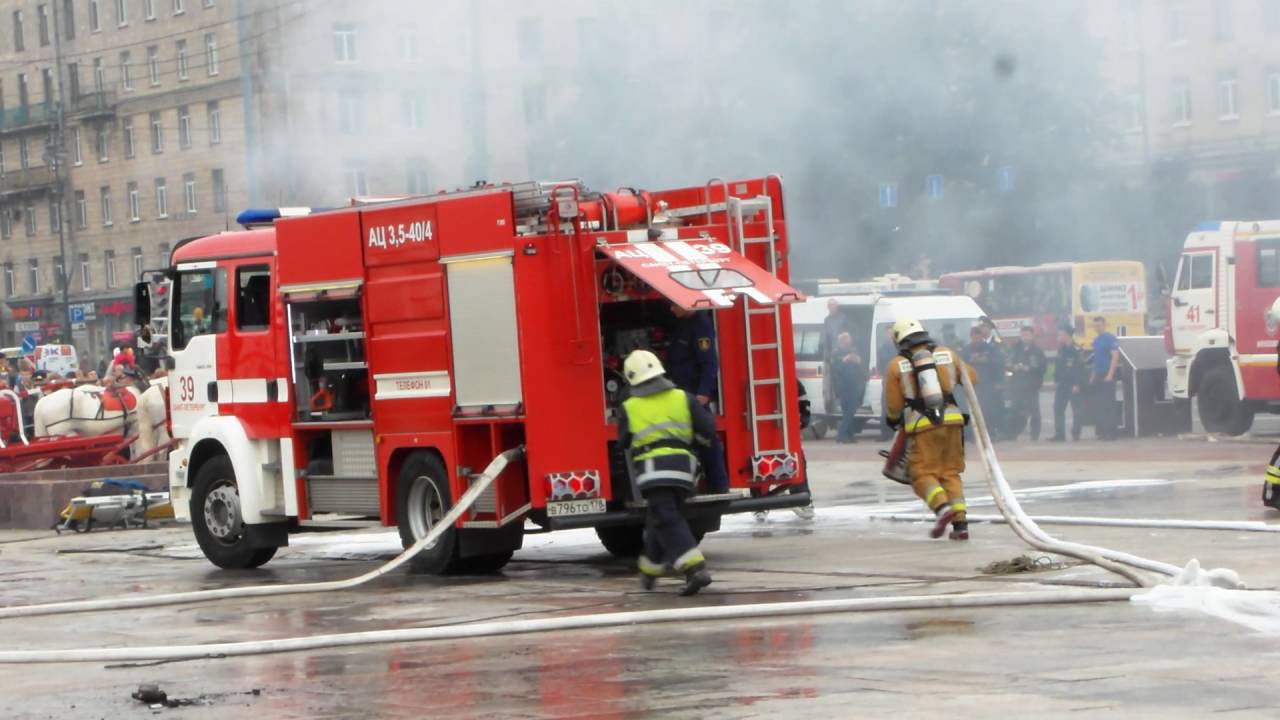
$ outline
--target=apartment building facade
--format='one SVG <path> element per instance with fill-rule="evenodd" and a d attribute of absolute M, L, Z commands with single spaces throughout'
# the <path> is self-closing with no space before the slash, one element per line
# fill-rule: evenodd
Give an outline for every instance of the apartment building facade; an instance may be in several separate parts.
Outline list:
<path fill-rule="evenodd" d="M 1280 6 L 1272 0 L 1093 0 L 1090 7 L 1091 27 L 1104 49 L 1103 77 L 1109 84 L 1119 135 L 1108 156 L 1115 167 L 1131 169 L 1133 177 L 1159 198 L 1177 193 L 1176 203 L 1190 219 L 1274 217 L 1280 210 L 1273 202 L 1280 185 Z"/>

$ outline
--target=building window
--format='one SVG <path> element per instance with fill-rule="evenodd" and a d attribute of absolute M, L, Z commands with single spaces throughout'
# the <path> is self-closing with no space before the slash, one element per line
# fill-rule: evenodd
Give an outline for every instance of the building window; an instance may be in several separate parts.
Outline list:
<path fill-rule="evenodd" d="M 54 85 L 52 68 L 46 68 L 42 70 L 43 91 L 43 97 L 46 108 L 52 108 L 55 100 L 54 93 Z"/>
<path fill-rule="evenodd" d="M 1192 100 L 1190 84 L 1185 78 L 1181 78 L 1173 80 L 1173 114 L 1172 123 L 1174 127 L 1184 127 L 1192 124 Z"/>
<path fill-rule="evenodd" d="M 107 289 L 115 288 L 117 283 L 115 264 L 115 254 L 114 250 L 109 249 L 104 251 L 105 281 Z"/>
<path fill-rule="evenodd" d="M 354 24 L 348 23 L 334 23 L 333 28 L 333 42 L 335 62 L 339 64 L 352 64 L 358 62 L 356 42 L 356 30 Z"/>
<path fill-rule="evenodd" d="M 1165 36 L 1171 45 L 1187 45 L 1187 0 L 1167 0 L 1165 7 Z"/>
<path fill-rule="evenodd" d="M 39 263 L 38 259 L 32 258 L 28 260 L 28 267 L 29 285 L 34 296 L 40 294 L 40 282 Z"/>
<path fill-rule="evenodd" d="M 1233 121 L 1239 119 L 1239 83 L 1235 70 L 1219 72 L 1217 83 L 1217 92 L 1219 116 L 1220 121 Z"/>
<path fill-rule="evenodd" d="M 193 174 L 189 173 L 183 176 L 186 211 L 188 215 L 195 215 L 198 210 L 198 205 L 196 191 L 196 182 Z"/>
<path fill-rule="evenodd" d="M 213 196 L 213 209 L 215 213 L 224 213 L 227 207 L 226 198 L 226 189 L 224 173 L 223 169 L 213 169 L 211 181 Z"/>
<path fill-rule="evenodd" d="M 203 7 L 208 8 L 213 8 L 215 5 L 215 0 L 203 0 Z"/>
<path fill-rule="evenodd" d="M 209 142 L 212 146 L 221 143 L 220 109 L 218 101 L 214 101 L 207 104 L 207 121 Z"/>
<path fill-rule="evenodd" d="M 60 204 L 54 200 L 49 200 L 49 219 L 51 232 L 57 233 L 61 226 L 61 211 Z"/>
<path fill-rule="evenodd" d="M 410 194 L 426 194 L 429 192 L 427 182 L 427 160 L 424 158 L 409 158 L 407 161 L 407 192 Z"/>
<path fill-rule="evenodd" d="M 79 258 L 80 262 L 80 272 L 82 279 L 82 290 L 87 291 L 92 290 L 90 261 L 88 253 L 82 253 Z"/>
<path fill-rule="evenodd" d="M 180 149 L 187 149 L 191 147 L 191 125 L 189 108 L 181 105 L 178 109 L 178 121 L 179 143 Z"/>
<path fill-rule="evenodd" d="M 80 97 L 80 88 L 78 68 L 78 63 L 73 62 L 67 64 L 68 84 L 68 88 L 70 96 L 73 100 Z"/>
<path fill-rule="evenodd" d="M 34 236 L 37 232 L 37 221 L 35 207 L 30 203 L 25 206 L 23 211 L 25 228 L 27 236 Z"/>
<path fill-rule="evenodd" d="M 219 56 L 216 36 L 211 33 L 205 35 L 206 63 L 207 74 L 212 77 L 219 74 Z"/>
<path fill-rule="evenodd" d="M 156 18 L 155 4 L 156 0 L 144 0 L 144 11 L 145 19 L 149 21 L 157 19 Z"/>
<path fill-rule="evenodd" d="M 96 131 L 96 146 L 99 162 L 107 162 L 109 159 L 109 144 L 108 127 L 106 123 L 99 125 Z"/>
<path fill-rule="evenodd" d="M 28 138 L 24 136 L 19 138 L 19 145 L 20 165 L 22 169 L 28 169 L 30 166 L 30 161 L 28 147 Z"/>
<path fill-rule="evenodd" d="M 143 279 L 144 263 L 144 258 L 142 248 L 136 246 L 132 248 L 132 258 L 133 278 L 134 282 L 139 282 Z"/>
<path fill-rule="evenodd" d="M 173 0 L 173 15 L 179 15 L 185 13 L 185 5 L 184 0 Z"/>
<path fill-rule="evenodd" d="M 157 154 L 162 153 L 164 148 L 163 135 L 163 128 L 161 120 L 161 115 L 159 111 L 150 113 L 151 141 L 151 146 L 153 154 Z"/>
<path fill-rule="evenodd" d="M 155 189 L 157 218 L 164 219 L 168 217 L 167 198 L 167 190 L 165 178 L 157 178 L 155 181 Z"/>
<path fill-rule="evenodd" d="M 184 81 L 189 79 L 189 67 L 187 41 L 184 39 L 176 41 L 177 57 L 177 73 L 179 81 Z"/>
<path fill-rule="evenodd" d="M 14 50 L 19 52 L 24 50 L 23 14 L 21 10 L 14 10 L 13 15 L 14 45 Z"/>
<path fill-rule="evenodd" d="M 127 186 L 128 200 L 130 219 L 131 222 L 139 222 L 141 219 L 141 205 L 139 189 L 137 182 L 129 182 Z"/>
<path fill-rule="evenodd" d="M 4 147 L 3 142 L 0 142 L 0 179 L 4 176 L 6 170 L 5 165 L 5 160 Z M 4 214 L 2 210 L 0 210 L 0 214 Z"/>
<path fill-rule="evenodd" d="M 19 105 L 25 109 L 29 104 L 29 98 L 27 77 L 26 73 L 18 73 L 18 85 Z"/>
<path fill-rule="evenodd" d="M 101 58 L 95 58 L 93 62 L 94 82 L 94 88 L 95 92 L 101 93 L 105 88 L 106 83 L 105 78 L 105 68 Z"/>
<path fill-rule="evenodd" d="M 340 90 L 339 97 L 339 130 L 344 133 L 353 134 L 363 131 L 365 126 L 364 113 L 364 96 L 361 90 L 349 90 L 344 92 Z"/>
<path fill-rule="evenodd" d="M 0 237 L 8 240 L 12 234 L 12 222 L 11 211 L 8 207 L 0 208 Z"/>
<path fill-rule="evenodd" d="M 46 46 L 50 44 L 50 20 L 49 7 L 46 3 L 37 6 L 38 20 L 38 30 L 39 42 L 41 46 Z"/>
<path fill-rule="evenodd" d="M 151 86 L 158 86 L 160 83 L 160 66 L 157 46 L 151 46 L 147 48 L 148 75 Z"/>
<path fill-rule="evenodd" d="M 13 297 L 16 293 L 16 281 L 14 267 L 12 262 L 6 262 L 4 265 L 4 288 L 6 297 Z"/>
<path fill-rule="evenodd" d="M 418 60 L 417 38 L 416 34 L 409 32 L 401 32 L 398 37 L 399 55 L 402 62 L 409 63 Z"/>
<path fill-rule="evenodd" d="M 1213 0 L 1212 13 L 1213 31 L 1214 39 L 1221 42 L 1229 41 L 1233 39 L 1232 15 L 1231 0 Z"/>
<path fill-rule="evenodd" d="M 68 40 L 75 40 L 75 19 L 74 6 L 75 0 L 64 0 L 63 17 L 65 32 L 65 38 Z"/>
<path fill-rule="evenodd" d="M 526 123 L 530 125 L 537 125 L 543 122 L 545 117 L 545 89 L 540 83 L 524 87 L 524 110 Z"/>
<path fill-rule="evenodd" d="M 83 164 L 81 130 L 79 125 L 72 128 L 72 136 L 71 140 L 72 144 L 71 152 L 74 166 L 79 166 Z"/>
<path fill-rule="evenodd" d="M 76 190 L 74 194 L 77 224 L 78 229 L 86 229 L 88 226 L 87 213 L 87 206 L 86 197 L 84 191 Z"/>
<path fill-rule="evenodd" d="M 90 28 L 92 32 L 97 32 L 101 31 L 100 0 L 89 0 L 89 12 Z"/>
<path fill-rule="evenodd" d="M 344 170 L 344 185 L 347 195 L 352 197 L 369 195 L 367 172 L 366 166 L 363 162 L 353 161 L 348 161 Z"/>
<path fill-rule="evenodd" d="M 100 188 L 101 208 L 104 228 L 113 225 L 112 210 L 112 206 L 110 189 L 107 185 Z"/>
<path fill-rule="evenodd" d="M 60 290 L 65 286 L 66 276 L 63 256 L 55 256 L 53 259 L 53 267 L 54 271 L 53 280 L 54 289 Z"/>
<path fill-rule="evenodd" d="M 132 117 L 127 117 L 122 120 L 122 130 L 124 154 L 124 158 L 134 158 L 136 151 L 135 147 L 134 124 Z"/>
<path fill-rule="evenodd" d="M 517 31 L 517 43 L 519 58 L 527 60 L 537 59 L 541 53 L 541 43 L 542 35 L 540 18 L 534 17 L 526 17 L 519 20 Z"/>
<path fill-rule="evenodd" d="M 128 25 L 128 17 L 127 8 L 128 0 L 116 0 L 116 8 L 118 23 L 118 25 L 122 27 Z"/>
<path fill-rule="evenodd" d="M 122 87 L 125 91 L 132 91 L 134 88 L 130 60 L 130 52 L 126 51 L 120 53 L 120 67 Z"/>
<path fill-rule="evenodd" d="M 405 126 L 410 129 L 422 129 L 425 125 L 425 100 L 422 92 L 418 91 L 413 91 L 406 94 L 403 101 L 404 105 L 404 117 Z"/>

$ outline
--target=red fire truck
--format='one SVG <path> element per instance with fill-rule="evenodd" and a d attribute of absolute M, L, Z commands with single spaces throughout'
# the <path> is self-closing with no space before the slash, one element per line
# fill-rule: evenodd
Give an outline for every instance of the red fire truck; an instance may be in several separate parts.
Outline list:
<path fill-rule="evenodd" d="M 718 530 L 722 514 L 806 506 L 790 316 L 786 305 L 804 298 L 788 284 L 787 239 L 780 178 L 771 177 L 655 192 L 591 192 L 579 183 L 524 183 L 367 204 L 288 217 L 289 213 L 242 214 L 244 229 L 181 242 L 172 252 L 169 275 L 170 420 L 177 445 L 169 457 L 175 513 L 190 520 L 203 554 L 221 568 L 255 567 L 267 562 L 293 531 L 316 523 L 397 525 L 406 548 L 426 533 L 494 457 L 511 447 L 525 447 L 525 459 L 508 467 L 453 528 L 414 560 L 417 570 L 436 573 L 489 571 L 502 567 L 521 546 L 527 520 L 545 530 L 593 526 L 607 549 L 621 556 L 639 552 L 644 502 L 635 496 L 616 436 L 616 413 L 626 390 L 620 362 L 633 348 L 649 348 L 663 355 L 673 306 L 714 313 L 720 362 L 719 393 L 714 407 L 731 482 L 729 493 L 697 495 L 685 508 L 697 533 Z M 139 322 L 151 307 L 145 283 L 138 286 Z"/>
<path fill-rule="evenodd" d="M 1280 296 L 1280 221 L 1257 222 L 1211 222 L 1197 227 L 1186 239 L 1169 300 L 1169 322 L 1165 333 L 1170 394 L 1178 398 L 1197 397 L 1200 418 L 1206 430 L 1238 435 L 1249 430 L 1256 412 L 1280 410 L 1280 378 L 1276 374 L 1278 324 L 1270 309 Z"/>

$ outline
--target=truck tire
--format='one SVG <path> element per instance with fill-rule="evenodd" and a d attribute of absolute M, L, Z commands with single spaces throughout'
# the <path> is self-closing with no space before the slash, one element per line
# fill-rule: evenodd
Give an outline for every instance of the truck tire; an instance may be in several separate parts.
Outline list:
<path fill-rule="evenodd" d="M 463 558 L 458 562 L 457 572 L 461 574 L 476 575 L 482 575 L 495 573 L 499 571 L 509 563 L 514 553 L 512 550 L 502 552 Z"/>
<path fill-rule="evenodd" d="M 403 547 L 407 549 L 428 533 L 432 527 L 448 513 L 452 505 L 447 472 L 439 459 L 430 453 L 414 453 L 404 464 L 398 477 L 396 516 L 398 529 Z M 458 556 L 457 527 L 445 531 L 433 546 L 425 548 L 409 561 L 410 572 L 438 575 L 451 573 L 464 569 Z"/>
<path fill-rule="evenodd" d="M 619 526 L 596 527 L 595 532 L 607 551 L 615 557 L 626 558 L 634 558 L 639 556 L 643 549 L 643 525 L 624 525 Z"/>
<path fill-rule="evenodd" d="M 1206 431 L 1225 434 L 1233 436 L 1241 435 L 1248 431 L 1254 419 L 1254 412 L 1239 397 L 1234 375 L 1230 366 L 1223 364 L 1211 368 L 1206 374 L 1197 393 L 1200 420 Z"/>
<path fill-rule="evenodd" d="M 259 567 L 267 562 L 275 555 L 277 547 L 256 548 L 250 544 L 241 509 L 233 466 L 228 456 L 222 455 L 211 459 L 202 466 L 196 475 L 189 506 L 193 529 L 197 542 L 203 553 L 215 566 L 225 569 L 247 569 Z"/>

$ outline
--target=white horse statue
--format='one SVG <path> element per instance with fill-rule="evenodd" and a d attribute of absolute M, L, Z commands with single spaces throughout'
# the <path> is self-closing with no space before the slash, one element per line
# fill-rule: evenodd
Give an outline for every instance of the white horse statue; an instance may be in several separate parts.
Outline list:
<path fill-rule="evenodd" d="M 91 437 L 117 432 L 127 435 L 137 432 L 138 438 L 132 448 L 135 456 L 153 449 L 169 439 L 165 424 L 166 415 L 164 390 L 167 386 L 167 378 L 157 378 L 144 392 L 130 383 L 118 389 L 109 389 L 95 385 L 82 385 L 70 388 L 63 388 L 41 397 L 34 408 L 34 437 L 42 437 L 70 434 Z"/>

